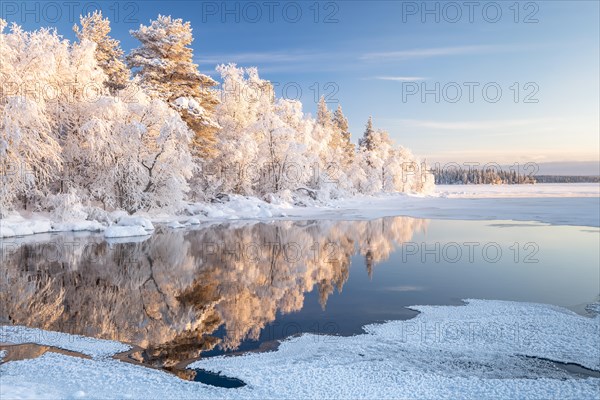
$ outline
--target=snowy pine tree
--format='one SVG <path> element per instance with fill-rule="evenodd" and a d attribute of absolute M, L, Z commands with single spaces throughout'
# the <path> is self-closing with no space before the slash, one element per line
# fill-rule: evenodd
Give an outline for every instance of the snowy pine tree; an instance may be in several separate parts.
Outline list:
<path fill-rule="evenodd" d="M 321 96 L 317 106 L 317 123 L 326 128 L 330 128 L 332 125 L 333 116 L 326 103 L 324 96 Z"/>
<path fill-rule="evenodd" d="M 343 113 L 341 105 L 338 106 L 333 116 L 333 123 L 335 131 L 335 138 L 334 145 L 338 146 L 342 148 L 342 166 L 347 167 L 353 162 L 356 149 L 354 145 L 351 141 L 351 134 L 349 131 L 349 125 L 347 119 Z"/>
<path fill-rule="evenodd" d="M 370 116 L 367 123 L 363 136 L 359 141 L 359 147 L 364 148 L 370 151 L 373 147 L 373 136 L 375 132 L 373 127 L 372 116 Z"/>
<path fill-rule="evenodd" d="M 140 25 L 140 29 L 131 31 L 132 35 L 141 42 L 141 46 L 133 51 L 126 57 L 130 67 L 136 70 L 135 75 L 139 76 L 142 87 L 153 97 L 162 99 L 178 112 L 195 135 L 192 141 L 192 152 L 203 159 L 214 154 L 215 134 L 219 127 L 212 115 L 214 107 L 219 103 L 213 88 L 218 83 L 208 76 L 200 73 L 197 66 L 193 61 L 193 52 L 190 46 L 193 40 L 191 23 L 161 15 L 148 26 Z"/>
<path fill-rule="evenodd" d="M 101 11 L 96 11 L 85 16 L 80 17 L 81 28 L 77 24 L 72 28 L 80 41 L 88 39 L 96 44 L 95 57 L 99 65 L 103 70 L 108 78 L 105 84 L 113 95 L 126 87 L 130 76 L 130 72 L 123 60 L 123 51 L 118 40 L 111 38 L 109 34 L 111 30 L 109 18 L 103 19 Z"/>

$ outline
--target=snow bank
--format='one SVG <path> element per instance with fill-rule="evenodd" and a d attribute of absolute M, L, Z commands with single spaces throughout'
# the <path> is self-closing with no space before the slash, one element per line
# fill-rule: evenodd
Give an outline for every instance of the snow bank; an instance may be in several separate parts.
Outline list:
<path fill-rule="evenodd" d="M 26 218 L 19 214 L 13 213 L 6 218 L 0 219 L 0 238 L 14 237 L 19 236 L 25 236 L 42 233 L 55 232 L 95 231 L 102 231 L 106 228 L 103 224 L 97 221 L 81 220 L 73 220 L 61 222 L 57 221 L 53 221 L 48 217 L 44 215 L 33 214 Z"/>
<path fill-rule="evenodd" d="M 151 234 L 154 229 L 152 222 L 147 218 L 139 216 L 135 216 L 121 215 L 117 214 L 116 216 L 118 219 L 116 225 L 112 225 L 106 228 L 104 232 L 105 238 L 119 238 L 132 237 L 147 236 Z"/>
<path fill-rule="evenodd" d="M 117 353 L 129 350 L 130 346 L 114 341 L 96 339 L 88 337 L 38 329 L 21 326 L 0 326 L 0 342 L 15 344 L 34 343 L 42 345 L 51 346 L 88 355 L 94 358 L 105 358 L 110 357 Z"/>
<path fill-rule="evenodd" d="M 148 236 L 149 232 L 142 226 L 137 225 L 131 226 L 124 226 L 114 225 L 105 229 L 104 234 L 105 238 L 120 238 L 127 237 Z"/>
<path fill-rule="evenodd" d="M 82 221 L 74 221 L 55 223 L 51 226 L 53 231 L 68 232 L 84 231 L 97 232 L 105 230 L 106 227 L 101 223 L 97 221 L 90 221 L 84 220 Z"/>
<path fill-rule="evenodd" d="M 206 359 L 193 363 L 192 368 L 203 368 L 243 380 L 248 386 L 236 389 L 222 389 L 182 380 L 163 372 L 106 359 L 87 360 L 49 352 L 37 359 L 9 362 L 0 366 L 2 381 L 0 392 L 1 398 L 28 397 L 154 398 L 317 398 L 499 398 L 540 398 L 595 399 L 600 389 L 600 378 L 577 379 L 548 361 L 533 357 L 547 357 L 557 361 L 572 362 L 598 369 L 600 350 L 600 317 L 587 318 L 558 307 L 534 304 L 498 301 L 468 300 L 467 306 L 419 306 L 414 308 L 422 312 L 415 319 L 367 326 L 365 334 L 348 337 L 326 336 L 307 334 L 284 341 L 277 351 Z"/>
<path fill-rule="evenodd" d="M 12 214 L 7 217 L 0 220 L 0 237 L 4 237 L 23 236 L 52 231 L 52 224 L 50 220 L 46 218 L 40 217 L 25 218 L 18 214 Z"/>
<path fill-rule="evenodd" d="M 123 212 L 114 212 L 110 217 L 117 223 L 107 228 L 104 223 L 94 220 L 83 220 L 53 221 L 47 216 L 39 214 L 34 214 L 26 218 L 16 213 L 11 214 L 6 218 L 0 220 L 0 237 L 3 238 L 32 235 L 36 234 L 54 232 L 75 232 L 84 231 L 99 232 L 104 231 L 107 238 L 114 238 L 136 236 L 144 236 L 149 234 L 155 229 L 149 218 L 138 216 L 129 216 Z M 108 222 L 110 225 L 110 218 Z"/>
<path fill-rule="evenodd" d="M 268 203 L 257 198 L 237 195 L 229 195 L 229 201 L 221 203 L 199 203 L 191 204 L 186 207 L 186 212 L 196 216 L 203 216 L 204 219 L 215 220 L 248 219 L 268 219 L 285 217 L 286 215 L 282 210 L 290 207 L 287 203 L 275 204 Z"/>
<path fill-rule="evenodd" d="M 142 228 L 147 231 L 153 231 L 154 227 L 151 221 L 147 218 L 139 216 L 124 216 L 119 218 L 117 224 L 118 226 L 129 227 L 138 226 Z"/>

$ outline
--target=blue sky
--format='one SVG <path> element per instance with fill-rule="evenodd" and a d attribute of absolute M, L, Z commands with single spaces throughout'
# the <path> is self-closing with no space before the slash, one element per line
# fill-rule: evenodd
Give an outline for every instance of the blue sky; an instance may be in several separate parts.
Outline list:
<path fill-rule="evenodd" d="M 191 21 L 194 32 L 195 58 L 202 72 L 215 76 L 214 68 L 217 63 L 235 62 L 244 66 L 257 66 L 262 77 L 275 82 L 277 95 L 296 98 L 299 87 L 306 112 L 315 113 L 315 92 L 327 94 L 331 109 L 340 103 L 349 119 L 354 140 L 361 135 L 367 118 L 372 115 L 377 127 L 387 129 L 395 140 L 431 162 L 497 162 L 503 164 L 560 161 L 599 161 L 599 132 L 600 10 L 598 1 L 550 1 L 524 2 L 504 1 L 490 2 L 322 1 L 282 1 L 232 2 L 210 1 L 76 2 L 70 6 L 60 1 L 51 6 L 44 2 L 2 2 L 3 17 L 32 30 L 41 26 L 56 26 L 65 37 L 72 38 L 73 15 L 99 8 L 113 21 L 113 33 L 126 51 L 138 45 L 127 33 L 160 14 L 169 15 Z M 423 89 L 431 91 L 422 99 Z"/>

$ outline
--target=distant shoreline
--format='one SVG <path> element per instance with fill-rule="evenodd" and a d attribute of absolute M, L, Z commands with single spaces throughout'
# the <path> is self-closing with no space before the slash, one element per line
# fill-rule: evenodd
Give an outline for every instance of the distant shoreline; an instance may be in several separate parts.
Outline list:
<path fill-rule="evenodd" d="M 537 183 L 600 183 L 600 176 L 592 176 L 570 175 L 536 175 L 534 177 Z"/>
<path fill-rule="evenodd" d="M 568 175 L 537 175 L 532 178 L 536 181 L 534 182 L 511 182 L 495 183 L 501 185 L 520 185 L 547 183 L 562 183 L 566 184 L 573 183 L 600 183 L 600 176 L 590 176 Z M 445 182 L 442 184 L 449 185 L 486 185 L 490 183 L 481 183 L 457 181 L 455 182 Z"/>

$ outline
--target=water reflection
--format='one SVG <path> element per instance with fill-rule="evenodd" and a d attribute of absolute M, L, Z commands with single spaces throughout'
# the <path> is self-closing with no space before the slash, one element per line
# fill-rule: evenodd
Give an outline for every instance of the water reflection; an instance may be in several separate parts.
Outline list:
<path fill-rule="evenodd" d="M 386 260 L 401 243 L 411 240 L 413 233 L 426 230 L 428 221 L 404 217 L 397 217 L 371 221 L 307 222 L 289 221 L 250 224 L 243 226 L 218 225 L 191 231 L 159 230 L 150 238 L 140 243 L 108 243 L 98 236 L 74 237 L 60 234 L 40 243 L 14 244 L 4 242 L 0 275 L 0 322 L 27 326 L 131 343 L 145 349 L 131 354 L 139 361 L 162 367 L 172 367 L 184 360 L 198 357 L 202 352 L 216 348 L 234 351 L 245 339 L 257 340 L 262 329 L 275 320 L 278 313 L 285 314 L 301 310 L 307 293 L 318 289 L 320 305 L 325 309 L 329 296 L 335 291 L 341 291 L 348 278 L 351 257 L 358 253 L 364 257 L 367 272 L 370 276 L 379 262 Z"/>

